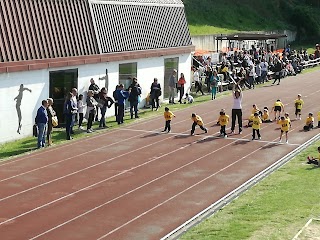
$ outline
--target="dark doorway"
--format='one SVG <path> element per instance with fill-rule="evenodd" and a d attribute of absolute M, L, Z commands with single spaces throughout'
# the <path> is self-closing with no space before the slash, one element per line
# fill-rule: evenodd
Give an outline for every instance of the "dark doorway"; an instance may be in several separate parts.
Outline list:
<path fill-rule="evenodd" d="M 59 120 L 59 124 L 60 126 L 64 125 L 65 122 L 63 113 L 63 109 L 65 98 L 67 95 L 67 93 L 71 92 L 71 89 L 78 86 L 78 69 L 68 69 L 70 70 L 53 71 L 49 73 L 50 84 L 49 89 L 49 96 L 54 99 L 54 104 L 53 106 L 57 114 L 57 116 Z"/>
<path fill-rule="evenodd" d="M 177 71 L 177 75 L 176 77 L 178 81 L 179 77 L 179 74 L 178 76 L 179 71 L 178 66 L 179 68 L 179 58 L 177 57 L 175 58 L 168 58 L 164 59 L 164 67 L 165 65 L 164 74 L 164 84 L 163 88 L 164 92 L 164 97 L 165 99 L 169 98 L 169 80 L 172 74 L 174 69 L 178 70 Z M 178 95 L 176 91 L 175 93 L 175 97 L 179 96 Z"/>

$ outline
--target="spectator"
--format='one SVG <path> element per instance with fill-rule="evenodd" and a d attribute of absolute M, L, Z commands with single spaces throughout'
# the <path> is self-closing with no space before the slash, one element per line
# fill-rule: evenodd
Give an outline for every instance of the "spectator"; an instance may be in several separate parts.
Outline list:
<path fill-rule="evenodd" d="M 159 98 L 161 95 L 161 87 L 159 82 L 158 84 L 158 79 L 156 78 L 154 78 L 154 80 L 152 84 L 151 85 L 151 89 L 150 93 L 152 104 L 152 112 L 155 108 L 156 111 L 158 111 L 159 105 Z"/>
<path fill-rule="evenodd" d="M 255 86 L 255 82 L 254 84 L 255 80 L 255 68 L 253 64 L 251 65 L 250 66 L 248 82 L 249 80 L 249 89 L 253 88 L 254 90 Z"/>
<path fill-rule="evenodd" d="M 190 104 L 194 102 L 194 98 L 190 95 L 187 93 L 186 92 L 185 97 L 184 104 L 189 103 Z"/>
<path fill-rule="evenodd" d="M 87 115 L 86 113 L 87 121 L 87 133 L 92 133 L 93 131 L 92 126 L 94 118 L 96 114 L 95 111 L 96 111 L 96 107 L 98 103 L 94 98 L 94 91 L 89 89 L 86 101 L 87 107 Z"/>
<path fill-rule="evenodd" d="M 210 80 L 212 75 L 212 70 L 210 66 L 208 66 L 206 67 L 205 76 L 205 83 L 207 86 L 208 93 L 210 92 L 211 88 L 210 84 Z"/>
<path fill-rule="evenodd" d="M 108 107 L 109 108 L 110 108 L 114 102 L 107 94 L 107 89 L 104 87 L 102 87 L 100 92 L 99 95 L 99 99 L 102 105 L 101 109 L 100 107 L 101 114 L 101 118 L 99 123 L 99 127 L 101 128 L 105 128 L 107 127 L 106 124 L 105 115 Z"/>
<path fill-rule="evenodd" d="M 115 108 L 114 108 L 115 110 L 115 114 L 116 120 L 118 123 L 118 105 L 117 90 L 119 89 L 119 85 L 118 84 L 113 92 L 114 104 Z"/>
<path fill-rule="evenodd" d="M 38 130 L 37 143 L 37 148 L 39 149 L 45 147 L 45 139 L 46 129 L 48 121 L 48 116 L 47 112 L 48 102 L 47 100 L 42 100 L 42 104 L 40 108 L 37 110 L 37 114 L 35 120 Z"/>
<path fill-rule="evenodd" d="M 261 69 L 261 80 L 263 84 L 265 81 L 269 81 L 267 80 L 268 68 L 268 64 L 265 60 L 264 58 L 263 58 L 259 65 L 260 65 Z"/>
<path fill-rule="evenodd" d="M 139 118 L 138 113 L 138 108 L 139 98 L 141 94 L 141 88 L 137 81 L 137 78 L 133 78 L 132 83 L 129 87 L 128 91 L 130 92 L 129 98 L 128 99 L 130 103 L 130 111 L 131 119 L 133 119 L 133 110 L 135 114 L 135 118 Z"/>
<path fill-rule="evenodd" d="M 92 90 L 94 94 L 93 97 L 96 101 L 98 100 L 99 96 L 99 91 L 100 89 L 98 85 L 96 84 L 95 83 L 94 79 L 92 78 L 91 77 L 90 82 L 89 90 Z M 95 117 L 95 121 L 98 121 L 98 108 L 96 105 Z"/>
<path fill-rule="evenodd" d="M 77 96 L 78 92 L 76 88 L 72 88 L 71 92 L 72 94 L 71 102 L 73 111 L 72 111 L 71 128 L 71 134 L 74 134 L 73 127 L 76 121 L 77 109 Z"/>
<path fill-rule="evenodd" d="M 81 130 L 84 130 L 82 126 L 84 114 L 84 109 L 86 105 L 84 104 L 83 99 L 83 95 L 81 94 L 80 93 L 79 98 L 77 104 L 78 110 L 79 120 L 78 118 L 79 124 L 79 128 L 77 129 Z"/>
<path fill-rule="evenodd" d="M 181 72 L 180 77 L 177 83 L 177 89 L 179 92 L 179 101 L 177 101 L 181 104 L 182 103 L 182 99 L 184 95 L 184 86 L 186 82 L 183 72 L 182 74 Z"/>
<path fill-rule="evenodd" d="M 66 138 L 67 140 L 71 140 L 73 138 L 71 137 L 72 131 L 72 127 L 73 117 L 77 112 L 77 107 L 74 106 L 74 104 L 73 97 L 74 97 L 73 93 L 68 93 L 64 105 L 64 112 L 66 123 Z"/>
<path fill-rule="evenodd" d="M 275 77 L 275 79 L 273 83 L 274 85 L 278 79 L 278 83 L 277 85 L 281 84 L 280 83 L 281 74 L 280 76 L 280 74 L 282 69 L 282 65 L 281 61 L 277 58 L 275 59 L 276 63 L 274 67 Z"/>
<path fill-rule="evenodd" d="M 202 83 L 200 79 L 199 72 L 199 70 L 197 69 L 195 69 L 194 74 L 194 79 L 196 91 L 197 94 L 199 91 L 203 94 L 201 95 L 204 95 L 202 88 Z"/>
<path fill-rule="evenodd" d="M 216 98 L 217 91 L 218 85 L 218 84 L 220 81 L 220 79 L 218 75 L 216 70 L 214 70 L 212 75 L 210 79 L 210 84 L 212 88 L 211 92 L 212 100 Z"/>
<path fill-rule="evenodd" d="M 53 126 L 52 121 L 52 117 L 54 117 L 56 116 L 56 112 L 54 110 L 52 106 L 53 106 L 53 100 L 52 98 L 48 98 L 47 100 L 48 104 L 47 109 L 48 120 L 47 129 L 47 136 L 48 146 L 51 146 L 52 144 L 52 132 Z"/>
<path fill-rule="evenodd" d="M 173 71 L 169 79 L 169 103 L 175 104 L 174 100 L 175 96 L 175 90 L 177 82 L 176 76 L 177 72 L 176 68 L 175 70 L 174 68 Z"/>
<path fill-rule="evenodd" d="M 129 96 L 130 92 L 130 88 L 129 91 L 124 91 L 124 87 L 123 84 L 120 84 L 118 88 L 118 90 L 116 90 L 116 97 L 118 102 L 118 106 L 117 121 L 119 125 L 124 123 L 124 115 L 125 101 Z"/>

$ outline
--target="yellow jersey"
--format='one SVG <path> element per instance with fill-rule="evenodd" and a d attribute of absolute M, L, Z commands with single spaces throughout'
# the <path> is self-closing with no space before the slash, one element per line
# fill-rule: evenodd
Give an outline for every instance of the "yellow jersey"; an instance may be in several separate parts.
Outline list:
<path fill-rule="evenodd" d="M 318 113 L 318 121 L 320 121 L 320 110 Z"/>
<path fill-rule="evenodd" d="M 296 105 L 296 109 L 300 109 L 301 110 L 304 103 L 302 99 L 296 99 L 294 102 L 295 107 Z"/>
<path fill-rule="evenodd" d="M 274 107 L 279 106 L 282 108 L 284 107 L 283 103 L 281 101 L 277 101 L 274 103 Z"/>
<path fill-rule="evenodd" d="M 254 114 L 251 114 L 249 118 L 249 121 L 252 122 L 254 117 Z"/>
<path fill-rule="evenodd" d="M 309 125 L 314 122 L 314 118 L 312 117 L 308 117 L 306 120 L 306 125 Z"/>
<path fill-rule="evenodd" d="M 281 126 L 281 130 L 286 132 L 289 131 L 290 121 L 289 119 L 285 119 L 283 120 L 279 120 L 279 122 L 278 122 Z"/>
<path fill-rule="evenodd" d="M 196 116 L 191 118 L 194 122 L 196 122 L 199 126 L 203 126 L 203 122 L 201 117 L 197 115 Z"/>
<path fill-rule="evenodd" d="M 259 118 L 261 117 L 255 116 L 253 119 L 253 123 L 252 128 L 258 130 L 260 130 L 262 122 L 263 121 Z"/>
<path fill-rule="evenodd" d="M 268 111 L 264 111 L 263 115 L 262 116 L 262 120 L 264 121 L 269 120 L 269 112 Z"/>
<path fill-rule="evenodd" d="M 219 119 L 218 119 L 220 126 L 226 126 L 228 124 L 229 120 L 229 116 L 227 115 L 220 115 Z"/>
<path fill-rule="evenodd" d="M 254 114 L 255 112 L 259 112 L 261 111 L 257 108 L 253 108 L 252 110 L 252 114 Z"/>
<path fill-rule="evenodd" d="M 164 113 L 164 117 L 166 121 L 171 120 L 172 120 L 172 119 L 175 115 L 170 111 L 165 111 Z"/>

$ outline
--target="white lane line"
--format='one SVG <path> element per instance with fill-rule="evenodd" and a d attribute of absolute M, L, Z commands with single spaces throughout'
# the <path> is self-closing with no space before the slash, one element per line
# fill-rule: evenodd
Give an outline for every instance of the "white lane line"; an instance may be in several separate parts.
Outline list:
<path fill-rule="evenodd" d="M 77 171 L 68 174 L 52 180 L 38 185 L 30 188 L 11 195 L 0 199 L 0 202 L 22 194 L 41 187 L 60 180 L 66 178 L 84 171 L 95 167 L 103 164 L 107 163 L 116 159 L 132 153 L 159 143 L 167 140 L 173 137 L 171 136 L 164 139 L 160 140 L 156 142 L 152 142 L 151 144 L 143 146 L 144 147 L 137 148 L 128 152 L 122 154 L 115 157 L 110 158 L 106 160 L 93 165 L 91 165 L 87 167 Z M 131 170 L 137 168 L 135 167 L 117 174 L 108 178 L 107 180 L 109 180 L 117 176 L 119 176 Z M 152 161 L 158 158 L 156 158 L 152 160 L 147 162 L 146 163 L 154 162 Z M 139 165 L 136 167 L 139 167 L 145 165 L 145 162 L 144 164 Z M 174 152 L 177 150 L 173 150 L 175 151 L 169 152 L 169 154 Z M 96 185 L 92 185 L 90 186 L 94 186 Z M 125 139 L 128 140 L 130 139 Z"/>
<path fill-rule="evenodd" d="M 0 183 L 17 177 L 30 173 L 46 168 L 54 165 L 60 163 L 64 162 L 68 160 L 76 158 L 93 152 L 99 150 L 115 145 L 119 143 L 124 142 L 131 139 L 137 138 L 144 135 L 146 133 L 141 133 L 141 134 L 133 136 L 134 137 L 127 138 L 117 142 L 115 142 L 111 144 L 105 145 L 101 147 L 87 151 L 83 153 L 76 155 L 74 155 L 68 158 L 63 159 L 59 161 L 51 163 L 47 165 L 42 166 L 38 168 L 33 169 L 28 171 L 11 176 L 7 178 L 3 179 L 0 180 Z M 179 124 L 183 122 L 188 121 L 186 119 L 181 121 L 175 123 L 175 124 Z M 163 128 L 161 127 L 162 128 L 158 128 L 155 130 L 159 130 Z M 120 128 L 117 132 L 121 131 L 121 129 Z"/>
<path fill-rule="evenodd" d="M 178 193 L 166 200 L 160 203 L 155 206 L 144 212 L 127 222 L 116 228 L 104 235 L 98 238 L 97 240 L 100 240 L 108 236 L 126 226 L 145 215 L 172 200 L 186 192 L 204 182 L 218 174 L 230 167 L 241 161 L 251 155 L 262 149 L 264 147 L 270 144 L 268 143 L 267 143 L 241 158 L 225 167 L 207 177 Z M 273 140 L 274 142 L 277 138 Z"/>
<path fill-rule="evenodd" d="M 139 165 L 123 171 L 124 172 L 119 173 L 108 178 L 95 183 L 86 187 L 73 192 L 68 194 L 64 196 L 47 203 L 28 211 L 6 220 L 2 222 L 0 222 L 0 226 L 6 223 L 14 220 L 18 218 L 26 215 L 35 211 L 43 208 L 59 201 L 76 194 L 78 193 L 86 190 L 102 183 L 106 181 L 114 178 L 121 175 L 136 169 L 142 166 L 146 165 L 159 159 L 166 156 L 176 152 L 186 147 L 198 142 L 199 141 L 195 141 L 193 142 L 188 144 L 184 146 L 167 153 L 153 159 L 149 161 Z M 164 141 L 170 138 L 172 138 L 171 137 L 164 139 L 160 141 Z M 150 146 L 145 146 L 140 149 L 147 147 L 149 147 Z M 153 145 L 155 143 L 153 143 L 149 145 Z"/>
<path fill-rule="evenodd" d="M 188 166 L 193 164 L 193 163 L 197 162 L 206 157 L 211 155 L 216 152 L 221 150 L 233 144 L 235 142 L 232 142 L 219 148 L 194 160 L 171 171 L 150 181 L 123 194 L 104 203 L 90 210 L 79 215 L 52 228 L 30 239 L 30 240 L 35 239 L 44 235 L 71 222 L 84 216 L 98 209 L 130 194 L 146 186 L 163 178 Z M 194 144 L 199 142 L 199 140 L 197 140 L 182 147 L 176 150 L 175 151 L 183 149 L 188 147 Z M 166 154 L 156 158 L 162 158 L 169 154 Z"/>

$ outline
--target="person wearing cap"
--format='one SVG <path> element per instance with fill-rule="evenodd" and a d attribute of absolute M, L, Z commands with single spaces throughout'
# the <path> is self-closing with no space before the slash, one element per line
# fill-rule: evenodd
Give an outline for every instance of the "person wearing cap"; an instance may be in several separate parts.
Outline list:
<path fill-rule="evenodd" d="M 177 83 L 177 70 L 175 69 L 173 69 L 173 71 L 169 79 L 169 103 L 175 104 L 174 99 L 175 95 L 175 91 Z"/>
<path fill-rule="evenodd" d="M 47 132 L 47 138 L 48 146 L 51 146 L 52 144 L 52 132 L 53 128 L 52 119 L 55 115 L 56 117 L 56 113 L 52 106 L 53 106 L 53 100 L 52 98 L 48 98 L 47 101 L 48 101 L 47 112 L 48 117 Z"/>

